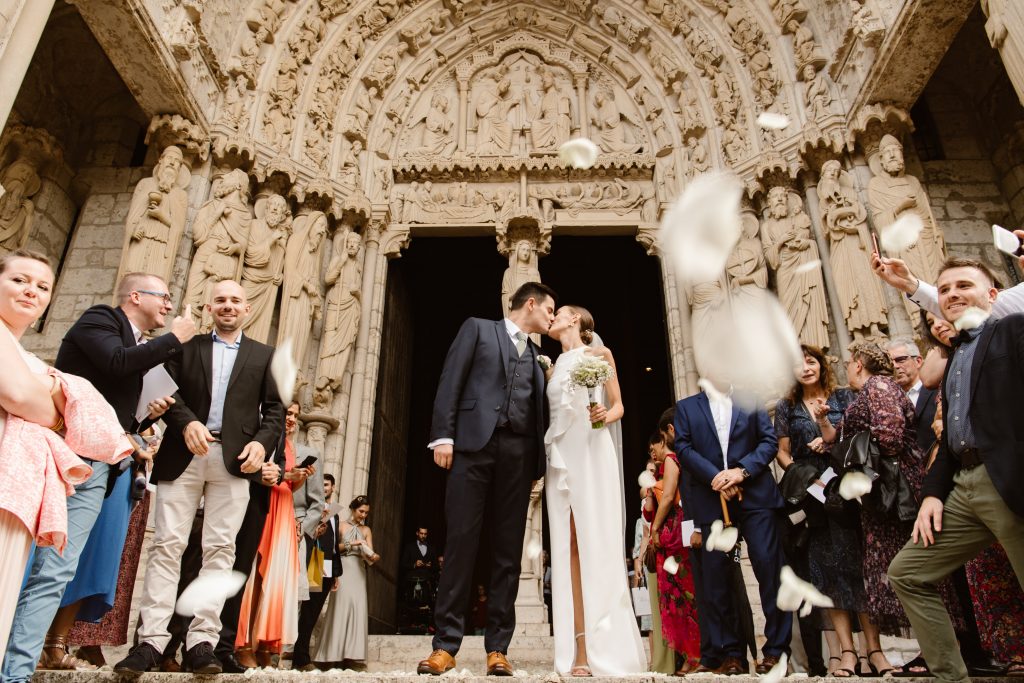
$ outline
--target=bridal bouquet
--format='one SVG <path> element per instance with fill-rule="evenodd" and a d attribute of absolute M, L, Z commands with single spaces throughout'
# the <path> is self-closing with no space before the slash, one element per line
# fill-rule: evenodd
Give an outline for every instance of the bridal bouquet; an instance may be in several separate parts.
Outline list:
<path fill-rule="evenodd" d="M 603 359 L 595 356 L 584 356 L 572 369 L 570 373 L 570 385 L 573 387 L 586 388 L 588 393 L 590 407 L 597 405 L 596 396 L 596 389 L 614 376 L 614 371 L 611 365 Z M 603 421 L 592 423 L 592 428 L 599 429 L 606 425 Z"/>

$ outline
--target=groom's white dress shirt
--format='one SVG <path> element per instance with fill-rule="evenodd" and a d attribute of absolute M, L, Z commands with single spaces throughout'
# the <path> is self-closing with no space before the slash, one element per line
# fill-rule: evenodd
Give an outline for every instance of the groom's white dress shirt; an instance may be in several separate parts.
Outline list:
<path fill-rule="evenodd" d="M 733 405 L 732 399 L 729 395 L 719 394 L 708 394 L 708 398 L 718 440 L 721 447 L 723 458 L 723 469 L 729 469 L 727 455 L 729 440 L 729 431 L 731 420 Z"/>
<path fill-rule="evenodd" d="M 517 343 L 517 337 L 522 331 L 517 325 L 508 318 L 504 318 L 505 327 L 513 344 Z M 440 438 L 431 442 L 427 446 L 428 450 L 432 450 L 439 445 L 453 445 L 454 443 L 453 438 Z"/>

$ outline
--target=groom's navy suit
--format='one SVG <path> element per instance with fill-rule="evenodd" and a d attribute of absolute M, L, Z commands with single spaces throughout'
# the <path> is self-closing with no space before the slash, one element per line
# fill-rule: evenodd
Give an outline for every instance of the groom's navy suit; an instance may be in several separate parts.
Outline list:
<path fill-rule="evenodd" d="M 729 502 L 730 518 L 742 534 L 758 584 L 766 622 L 764 655 L 778 656 L 789 648 L 793 615 L 776 608 L 780 572 L 784 562 L 777 511 L 783 507 L 783 500 L 768 466 L 778 451 L 777 439 L 768 416 L 763 410 L 748 412 L 734 405 L 728 432 L 727 459 L 729 468 L 745 468 L 750 476 L 742 482 L 743 500 Z M 720 495 L 711 488 L 712 478 L 725 468 L 721 446 L 707 395 L 703 392 L 677 402 L 674 421 L 676 454 L 681 466 L 683 505 L 686 512 L 702 528 L 703 538 L 707 539 L 711 523 L 722 518 Z M 737 634 L 737 618 L 731 608 L 729 573 L 730 556 L 725 553 L 702 551 L 702 581 L 698 589 L 704 592 L 702 603 L 709 613 L 705 615 L 711 643 L 710 653 L 715 661 L 729 656 L 744 659 L 744 647 Z"/>
<path fill-rule="evenodd" d="M 436 632 L 432 646 L 455 655 L 461 644 L 479 540 L 485 517 L 489 523 L 487 531 L 492 551 L 492 567 L 488 595 L 488 620 L 485 637 L 485 651 L 506 653 L 515 627 L 514 605 L 518 588 L 527 509 L 533 480 L 544 476 L 544 440 L 547 422 L 544 374 L 537 360 L 539 350 L 529 339 L 520 357 L 505 322 L 472 318 L 463 323 L 446 357 L 435 399 L 430 440 L 454 439 L 454 456 L 446 487 L 447 538 L 435 609 Z"/>

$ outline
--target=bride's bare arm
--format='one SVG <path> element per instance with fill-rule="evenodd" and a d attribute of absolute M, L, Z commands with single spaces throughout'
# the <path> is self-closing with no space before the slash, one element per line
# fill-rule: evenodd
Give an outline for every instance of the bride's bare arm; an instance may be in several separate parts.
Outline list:
<path fill-rule="evenodd" d="M 621 399 L 621 395 L 620 386 L 617 377 L 617 371 L 612 353 L 607 347 L 603 347 L 594 351 L 595 354 L 601 357 L 611 365 L 613 369 L 616 369 L 616 374 L 605 383 L 605 398 L 607 405 L 606 414 L 603 419 L 606 425 L 621 419 L 624 413 L 624 408 Z"/>
<path fill-rule="evenodd" d="M 56 423 L 60 414 L 54 404 L 51 390 L 62 393 L 59 388 L 54 386 L 56 379 L 46 375 L 38 375 L 32 372 L 24 361 L 17 347 L 17 343 L 11 335 L 5 333 L 0 335 L 0 364 L 5 369 L 3 382 L 0 382 L 0 405 L 8 412 L 29 421 L 48 427 Z"/>

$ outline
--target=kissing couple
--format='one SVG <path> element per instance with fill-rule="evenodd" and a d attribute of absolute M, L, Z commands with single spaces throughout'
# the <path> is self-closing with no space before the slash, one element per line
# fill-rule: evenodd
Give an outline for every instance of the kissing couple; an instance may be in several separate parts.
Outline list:
<path fill-rule="evenodd" d="M 609 430 L 592 425 L 620 420 L 623 412 L 618 382 L 613 375 L 599 388 L 594 402 L 571 381 L 572 369 L 586 357 L 602 358 L 614 368 L 612 353 L 605 347 L 590 348 L 595 321 L 583 307 L 566 305 L 556 309 L 556 293 L 542 283 L 527 282 L 512 295 L 509 316 L 499 321 L 471 318 L 463 323 L 446 356 L 434 404 L 429 445 L 437 465 L 448 470 L 445 506 L 447 537 L 435 608 L 433 652 L 417 666 L 417 673 L 439 675 L 454 668 L 464 633 L 466 612 L 481 533 L 487 533 L 492 551 L 485 639 L 488 675 L 511 676 L 515 673 L 506 656 L 515 628 L 515 610 L 528 505 L 533 481 L 544 476 L 550 528 L 555 670 L 576 676 L 636 674 L 646 670 L 646 656 L 634 615 L 623 558 L 622 471 Z M 545 333 L 562 345 L 562 353 L 552 366 L 528 335 Z"/>

